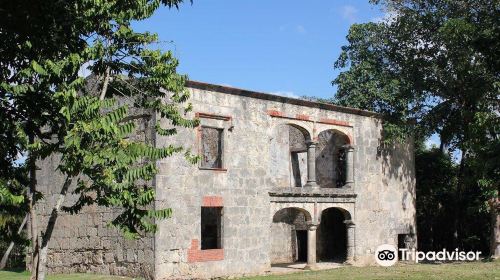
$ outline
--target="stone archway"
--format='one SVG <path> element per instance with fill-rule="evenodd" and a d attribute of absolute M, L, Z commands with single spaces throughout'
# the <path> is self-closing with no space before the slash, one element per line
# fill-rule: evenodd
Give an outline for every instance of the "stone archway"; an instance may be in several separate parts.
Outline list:
<path fill-rule="evenodd" d="M 345 225 L 346 235 L 346 244 L 345 249 L 346 263 L 353 263 L 355 258 L 355 225 L 352 220 L 355 213 L 355 195 L 344 195 L 342 199 L 342 203 L 334 202 L 312 202 L 310 196 L 289 196 L 293 193 L 270 192 L 271 198 L 270 221 L 271 221 L 270 236 L 272 240 L 274 234 L 273 227 L 276 232 L 277 225 L 273 224 L 279 221 L 283 222 L 283 220 L 277 219 L 281 214 L 275 215 L 284 209 L 295 209 L 304 214 L 303 221 L 307 227 L 307 232 L 302 234 L 307 234 L 307 263 L 304 269 L 315 269 L 316 267 L 318 253 L 317 246 L 318 229 L 321 221 L 321 214 L 326 210 L 332 208 L 338 209 L 342 213 L 343 217 L 342 221 Z M 292 236 L 292 231 L 291 226 L 295 226 L 296 223 L 288 222 L 289 227 L 285 234 Z M 303 222 L 299 230 L 304 230 Z M 271 264 L 277 264 L 278 262 L 271 260 Z M 287 221 L 293 221 L 290 217 Z M 295 191 L 293 194 L 297 194 Z"/>
<path fill-rule="evenodd" d="M 354 149 L 352 145 L 352 140 L 350 136 L 344 132 L 336 129 L 326 129 L 317 134 L 316 140 L 316 180 L 318 185 L 323 188 L 335 188 L 352 187 L 354 182 Z"/>
<path fill-rule="evenodd" d="M 301 187 L 305 185 L 308 179 L 307 174 L 307 144 L 310 140 L 310 136 L 306 130 L 302 127 L 298 126 L 294 124 L 288 124 L 289 135 L 289 139 L 290 167 L 290 179 L 291 187 Z"/>
<path fill-rule="evenodd" d="M 301 187 L 305 185 L 307 181 L 307 143 L 311 140 L 311 135 L 308 129 L 295 123 L 280 123 L 273 127 L 270 139 L 270 147 L 269 152 L 271 159 L 269 169 L 273 186 L 278 188 Z"/>
<path fill-rule="evenodd" d="M 278 210 L 273 216 L 271 226 L 271 239 L 270 256 L 271 264 L 278 264 L 299 262 L 303 262 L 307 261 L 307 227 L 311 220 L 311 215 L 304 209 L 296 207 L 288 207 Z"/>
<path fill-rule="evenodd" d="M 320 262 L 336 262 L 343 263 L 352 261 L 354 258 L 354 224 L 352 221 L 351 214 L 345 209 L 337 207 L 329 207 L 322 211 L 317 233 L 317 257 Z"/>

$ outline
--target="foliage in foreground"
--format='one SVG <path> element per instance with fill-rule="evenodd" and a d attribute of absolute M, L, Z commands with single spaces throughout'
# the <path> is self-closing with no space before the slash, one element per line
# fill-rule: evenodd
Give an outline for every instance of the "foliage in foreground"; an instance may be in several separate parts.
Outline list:
<path fill-rule="evenodd" d="M 48 245 L 60 211 L 76 213 L 86 205 L 94 204 L 105 207 L 111 207 L 122 210 L 110 223 L 121 230 L 127 237 L 138 238 L 142 233 L 156 231 L 155 219 L 162 219 L 171 216 L 171 209 L 154 209 L 151 204 L 155 196 L 154 190 L 149 183 L 158 171 L 154 162 L 182 152 L 191 163 L 197 159 L 179 146 L 155 147 L 151 145 L 149 127 L 160 136 L 173 136 L 177 127 L 195 127 L 198 121 L 184 118 L 190 107 L 186 102 L 190 96 L 184 88 L 186 77 L 176 73 L 178 62 L 171 53 L 155 49 L 158 39 L 156 34 L 134 32 L 131 22 L 148 18 L 163 4 L 169 7 L 177 7 L 183 0 L 109 1 L 80 0 L 69 3 L 62 1 L 11 1 L 0 9 L 0 107 L 0 123 L 6 130 L 0 134 L 5 166 L 13 169 L 20 154 L 27 155 L 28 181 L 24 186 L 31 221 L 33 278 L 44 279 Z M 57 169 L 65 178 L 62 185 L 53 187 L 59 194 L 53 205 L 47 205 L 51 211 L 47 224 L 40 224 L 35 208 L 40 197 L 37 186 L 37 162 L 47 158 L 59 159 Z M 1 183 L 0 198 L 18 203 L 10 185 Z M 74 205 L 63 207 L 66 196 L 71 191 L 79 197 Z M 10 169 L 0 172 L 0 182 L 12 181 Z M 91 72 L 91 78 L 86 79 L 78 74 L 83 68 Z"/>

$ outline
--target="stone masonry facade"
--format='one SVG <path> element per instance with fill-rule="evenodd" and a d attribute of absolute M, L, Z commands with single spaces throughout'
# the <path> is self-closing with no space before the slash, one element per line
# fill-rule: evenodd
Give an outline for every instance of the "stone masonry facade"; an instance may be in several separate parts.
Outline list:
<path fill-rule="evenodd" d="M 388 147 L 382 145 L 382 118 L 371 112 L 198 82 L 190 81 L 187 86 L 191 94 L 193 109 L 189 116 L 200 118 L 200 126 L 193 129 L 178 129 L 177 136 L 167 137 L 148 133 L 150 125 L 157 122 L 154 118 L 142 125 L 145 139 L 160 147 L 171 144 L 179 145 L 201 155 L 200 164 L 190 164 L 180 155 L 157 162 L 160 171 L 152 183 L 156 190 L 155 208 L 173 208 L 173 217 L 158 221 L 159 232 L 135 241 L 125 240 L 116 230 L 105 226 L 118 210 L 89 207 L 76 216 L 62 215 L 50 245 L 49 272 L 90 272 L 147 277 L 151 279 L 182 279 L 223 277 L 259 274 L 270 270 L 273 263 L 307 262 L 306 268 L 314 269 L 317 262 L 338 262 L 363 265 L 373 264 L 376 246 L 383 244 L 401 245 L 401 240 L 415 240 L 415 179 L 412 141 Z M 51 193 L 51 186 L 61 184 L 64 179 L 56 173 L 57 158 L 51 158 L 40 164 L 39 182 L 47 200 L 55 199 L 56 195 Z M 170 125 L 165 120 L 161 120 L 163 128 Z M 41 206 L 40 213 L 48 212 Z"/>

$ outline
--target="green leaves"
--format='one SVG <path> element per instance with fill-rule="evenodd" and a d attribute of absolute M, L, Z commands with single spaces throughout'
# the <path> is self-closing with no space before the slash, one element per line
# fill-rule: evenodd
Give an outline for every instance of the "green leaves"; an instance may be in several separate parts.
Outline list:
<path fill-rule="evenodd" d="M 15 205 L 23 203 L 24 199 L 24 195 L 18 195 L 12 194 L 8 187 L 0 182 L 0 205 Z"/>
<path fill-rule="evenodd" d="M 153 176 L 157 173 L 157 168 L 156 170 L 155 164 L 149 164 L 147 165 L 141 166 L 137 168 L 129 168 L 126 172 L 124 176 L 124 180 L 133 182 L 139 179 L 151 180 Z"/>
<path fill-rule="evenodd" d="M 35 72 L 41 75 L 47 75 L 47 71 L 45 71 L 45 69 L 39 64 L 35 61 L 32 61 L 32 67 Z"/>
<path fill-rule="evenodd" d="M 106 207 L 120 207 L 122 213 L 111 223 L 121 229 L 127 236 L 138 237 L 140 232 L 157 230 L 153 219 L 168 218 L 172 212 L 168 209 L 153 209 L 154 191 L 151 181 L 158 172 L 155 162 L 184 151 L 182 147 L 171 145 L 157 147 L 148 140 L 154 134 L 164 137 L 175 136 L 178 127 L 195 127 L 199 121 L 186 118 L 186 114 L 191 109 L 188 92 L 184 88 L 186 77 L 177 73 L 178 61 L 171 52 L 158 50 L 158 35 L 148 32 L 136 32 L 132 27 L 132 22 L 150 17 L 162 4 L 171 7 L 178 7 L 180 0 L 110 1 L 81 0 L 70 3 L 54 1 L 35 3 L 30 6 L 13 3 L 0 11 L 0 39 L 3 44 L 0 59 L 0 104 L 0 127 L 7 136 L 20 129 L 19 137 L 4 137 L 0 140 L 7 148 L 2 147 L 4 161 L 0 162 L 0 179 L 8 177 L 18 155 L 24 153 L 37 160 L 56 155 L 62 156 L 58 169 L 69 178 L 80 178 L 75 192 L 79 197 L 74 205 L 64 209 L 73 214 L 77 213 L 86 205 L 94 204 Z M 18 196 L 8 196 L 8 188 L 1 188 L 0 195 L 5 201 L 18 202 Z M 80 77 L 83 68 L 91 72 L 87 77 Z M 187 160 L 194 162 L 194 156 L 185 152 Z M 31 145 L 27 144 L 28 135 L 36 139 Z M 169 128 L 160 126 L 169 123 Z"/>
<path fill-rule="evenodd" d="M 152 218 L 165 218 L 172 212 L 168 209 L 148 209 L 154 200 L 154 190 L 147 182 L 151 181 L 157 173 L 156 161 L 164 159 L 184 149 L 171 145 L 158 148 L 138 140 L 131 140 L 137 135 L 142 135 L 136 129 L 136 123 L 143 124 L 149 122 L 149 115 L 141 115 L 141 119 L 133 116 L 142 108 L 135 108 L 131 114 L 128 105 L 116 106 L 123 101 L 118 98 L 118 102 L 110 99 L 99 100 L 95 97 L 86 95 L 75 98 L 72 104 L 67 107 L 72 120 L 67 127 L 60 151 L 64 155 L 60 167 L 63 172 L 76 176 L 82 174 L 89 179 L 78 182 L 78 188 L 74 191 L 81 196 L 74 205 L 63 209 L 71 213 L 77 213 L 86 205 L 96 204 L 111 207 L 120 207 L 124 212 L 115 219 L 111 224 L 120 228 L 126 236 L 133 238 L 140 237 L 139 231 L 157 230 Z M 157 122 L 156 127 L 163 131 Z"/>
<path fill-rule="evenodd" d="M 466 1 L 461 4 L 451 1 L 435 1 L 431 3 L 416 0 L 414 1 L 384 1 L 396 15 L 391 22 L 355 24 L 351 27 L 347 38 L 350 43 L 342 48 L 342 52 L 335 64 L 336 68 L 345 70 L 332 82 L 339 87 L 334 101 L 338 104 L 376 111 L 385 116 L 385 136 L 391 136 L 387 140 L 402 140 L 404 135 L 413 134 L 418 138 L 426 137 L 437 132 L 452 148 L 461 149 L 467 148 L 465 143 L 474 135 L 471 123 L 476 110 L 489 114 L 498 109 L 498 90 L 494 86 L 498 81 L 497 53 L 479 43 L 486 40 L 494 47 L 500 40 L 499 34 L 493 26 L 498 26 L 498 16 L 490 4 L 476 1 Z"/>
<path fill-rule="evenodd" d="M 499 74 L 500 20 L 497 1 L 458 1 L 440 0 L 434 1 L 413 0 L 409 1 L 371 1 L 385 5 L 396 15 L 391 22 L 369 23 L 350 26 L 348 42 L 335 64 L 336 68 L 343 70 L 333 82 L 338 87 L 335 102 L 343 105 L 376 111 L 384 115 L 384 142 L 403 141 L 409 135 L 414 135 L 417 143 L 422 142 L 431 135 L 439 135 L 443 149 L 424 152 L 425 160 L 417 163 L 417 204 L 420 218 L 426 219 L 436 214 L 443 215 L 430 223 L 419 225 L 420 235 L 424 237 L 428 230 L 440 230 L 436 237 L 463 242 L 463 244 L 443 244 L 432 249 L 473 244 L 479 240 L 485 245 L 488 220 L 481 213 L 486 201 L 497 201 L 500 178 L 498 152 L 495 147 L 500 147 L 500 107 Z M 459 153 L 460 168 L 453 166 L 451 158 L 442 153 Z M 441 209 L 434 209 L 438 205 L 446 205 Z"/>
<path fill-rule="evenodd" d="M 64 106 L 60 109 L 59 114 L 60 112 L 69 123 L 71 117 L 70 115 L 70 111 L 68 107 Z"/>

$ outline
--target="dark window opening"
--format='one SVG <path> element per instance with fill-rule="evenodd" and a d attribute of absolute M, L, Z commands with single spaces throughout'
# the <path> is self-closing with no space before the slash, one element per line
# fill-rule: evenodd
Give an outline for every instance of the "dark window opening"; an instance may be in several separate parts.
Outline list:
<path fill-rule="evenodd" d="M 223 152 L 222 154 L 223 136 L 223 129 L 207 127 L 202 127 L 201 132 L 201 155 L 202 153 L 201 167 L 206 168 L 222 168 Z"/>
<path fill-rule="evenodd" d="M 410 247 L 410 236 L 407 234 L 398 234 L 398 258 L 400 261 L 402 258 L 402 253 L 399 249 L 409 249 Z"/>
<path fill-rule="evenodd" d="M 201 250 L 212 249 L 222 249 L 222 238 L 221 240 L 222 232 L 222 207 L 201 207 Z"/>
<path fill-rule="evenodd" d="M 302 187 L 302 176 L 300 168 L 301 163 L 299 158 L 300 152 L 291 152 L 291 163 L 293 180 L 295 185 L 294 187 Z"/>

